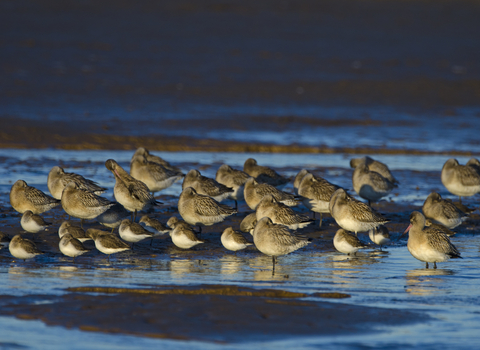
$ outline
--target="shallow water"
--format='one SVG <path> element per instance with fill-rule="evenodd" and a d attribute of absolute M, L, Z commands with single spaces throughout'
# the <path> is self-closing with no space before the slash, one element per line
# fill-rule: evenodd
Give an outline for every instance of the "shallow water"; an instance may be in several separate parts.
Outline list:
<path fill-rule="evenodd" d="M 351 294 L 351 298 L 341 302 L 363 305 L 425 311 L 436 320 L 423 324 L 381 329 L 381 333 L 336 337 L 306 337 L 292 340 L 253 342 L 249 346 L 256 348 L 275 346 L 281 349 L 300 348 L 354 349 L 359 347 L 374 348 L 402 348 L 406 347 L 433 348 L 438 344 L 469 348 L 480 339 L 477 330 L 480 319 L 480 301 L 476 290 L 480 285 L 478 270 L 480 266 L 480 237 L 466 225 L 461 226 L 452 241 L 462 253 L 463 259 L 440 264 L 438 270 L 424 269 L 424 264 L 414 259 L 407 250 L 405 240 L 395 241 L 392 246 L 382 252 L 372 249 L 363 252 L 353 259 L 320 244 L 280 258 L 275 276 L 271 272 L 271 259 L 252 249 L 234 254 L 226 251 L 215 255 L 208 254 L 208 246 L 197 251 L 198 258 L 192 259 L 174 250 L 161 251 L 154 250 L 155 257 L 137 259 L 134 252 L 120 255 L 108 263 L 104 257 L 80 257 L 74 266 L 68 258 L 50 255 L 37 257 L 34 261 L 4 263 L 0 268 L 1 279 L 0 294 L 16 295 L 41 294 L 63 294 L 66 287 L 101 285 L 120 287 L 131 287 L 155 284 L 232 284 L 262 288 L 276 288 L 294 291 L 311 292 L 333 291 Z M 107 197 L 112 196 L 113 177 L 103 164 L 106 159 L 113 158 L 127 168 L 132 152 L 117 151 L 0 150 L 0 156 L 6 165 L 0 171 L 1 206 L 9 206 L 8 195 L 11 184 L 20 178 L 47 192 L 46 179 L 49 171 L 54 165 L 63 164 L 66 171 L 75 171 L 108 187 Z M 97 348 L 122 349 L 131 346 L 159 346 L 170 348 L 196 347 L 202 349 L 220 348 L 217 344 L 136 338 L 130 336 L 89 333 L 87 338 L 82 331 L 45 326 L 37 321 L 25 321 L 0 316 L 2 339 L 0 347 L 8 349 L 23 346 L 30 348 L 42 348 L 43 341 L 53 348 L 62 348 L 64 339 L 72 340 L 72 348 Z M 311 169 L 342 186 L 351 187 L 350 154 L 325 155 L 245 154 L 215 153 L 163 153 L 158 154 L 186 170 L 197 167 L 207 176 L 214 176 L 219 165 L 225 162 L 240 169 L 247 157 L 255 157 L 259 163 L 276 167 L 278 171 L 293 176 L 302 168 Z M 454 198 L 446 192 L 440 181 L 440 169 L 447 156 L 372 156 L 388 164 L 402 185 L 388 200 L 400 204 L 421 205 L 430 191 L 435 189 L 444 196 Z M 174 205 L 181 188 L 178 183 L 164 192 L 172 197 L 169 204 Z M 469 206 L 478 205 L 477 198 L 467 198 L 466 202 Z M 8 257 L 9 253 L 3 248 L 0 255 Z M 232 350 L 243 345 L 228 345 Z M 20 330 L 29 337 L 19 337 Z M 392 232 L 396 238 L 400 232 Z M 464 163 L 467 159 L 459 158 Z"/>

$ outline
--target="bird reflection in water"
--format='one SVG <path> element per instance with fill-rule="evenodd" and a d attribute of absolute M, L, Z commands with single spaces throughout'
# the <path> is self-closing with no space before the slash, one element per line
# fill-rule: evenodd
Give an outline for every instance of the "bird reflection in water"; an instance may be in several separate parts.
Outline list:
<path fill-rule="evenodd" d="M 410 294 L 417 295 L 430 295 L 435 294 L 441 292 L 448 283 L 448 279 L 443 278 L 443 276 L 449 276 L 454 275 L 454 271 L 447 269 L 417 269 L 413 270 L 408 270 L 406 273 L 406 286 L 405 291 Z"/>

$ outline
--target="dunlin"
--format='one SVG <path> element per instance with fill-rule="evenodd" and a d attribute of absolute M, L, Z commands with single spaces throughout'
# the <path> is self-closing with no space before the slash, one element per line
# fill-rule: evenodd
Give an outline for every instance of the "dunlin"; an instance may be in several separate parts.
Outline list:
<path fill-rule="evenodd" d="M 65 255 L 73 258 L 73 262 L 75 262 L 75 257 L 76 257 L 90 251 L 89 249 L 85 248 L 81 241 L 74 237 L 70 234 L 64 234 L 60 240 L 59 244 L 59 248 L 61 252 Z"/>
<path fill-rule="evenodd" d="M 367 246 L 360 241 L 356 236 L 349 232 L 343 229 L 339 229 L 336 233 L 333 240 L 334 247 L 340 252 L 345 254 L 352 255 L 350 254 L 356 255 L 356 252 L 360 249 L 367 248 Z"/>
<path fill-rule="evenodd" d="M 288 254 L 301 248 L 304 247 L 310 243 L 306 238 L 294 232 L 291 232 L 285 225 L 274 224 L 270 218 L 265 217 L 258 221 L 253 233 L 253 240 L 255 245 L 259 251 L 269 256 L 272 256 L 273 267 L 272 274 L 274 274 L 275 268 L 276 257 Z"/>
<path fill-rule="evenodd" d="M 9 250 L 12 256 L 16 258 L 25 260 L 33 258 L 37 255 L 45 254 L 37 248 L 34 242 L 28 239 L 24 239 L 19 235 L 15 235 L 11 240 L 9 246 Z"/>
<path fill-rule="evenodd" d="M 209 226 L 224 221 L 225 218 L 236 213 L 236 210 L 226 205 L 219 203 L 209 196 L 198 194 L 196 192 L 193 188 L 189 187 L 183 190 L 179 197 L 178 206 L 179 213 L 186 222 L 192 225 L 198 225 Z"/>
<path fill-rule="evenodd" d="M 0 248 L 8 246 L 11 240 L 9 236 L 4 233 L 0 231 Z"/>
<path fill-rule="evenodd" d="M 184 179 L 182 186 L 182 190 L 189 187 L 194 188 L 197 193 L 199 194 L 208 196 L 214 199 L 218 202 L 220 202 L 227 198 L 234 192 L 233 189 L 222 184 L 213 179 L 202 176 L 198 170 L 192 169 L 187 174 Z"/>
<path fill-rule="evenodd" d="M 375 160 L 368 156 L 364 157 L 351 159 L 350 164 L 351 168 L 356 168 L 358 164 L 365 163 L 370 171 L 373 171 L 378 173 L 395 185 L 399 183 L 394 177 L 391 173 L 387 165 L 381 162 Z"/>
<path fill-rule="evenodd" d="M 184 177 L 183 173 L 171 170 L 163 166 L 163 165 L 148 161 L 143 155 L 137 155 L 131 160 L 130 175 L 134 178 L 146 184 L 149 190 L 153 193 L 160 191 L 169 187 L 174 183 Z"/>
<path fill-rule="evenodd" d="M 369 237 L 372 242 L 380 246 L 380 248 L 385 245 L 389 244 L 391 241 L 389 232 L 388 228 L 384 225 L 380 225 L 375 228 L 370 230 L 369 231 Z"/>
<path fill-rule="evenodd" d="M 58 232 L 60 238 L 62 238 L 64 235 L 69 234 L 74 238 L 75 238 L 81 242 L 83 242 L 91 239 L 86 233 L 82 227 L 76 226 L 69 221 L 64 221 L 60 226 Z"/>
<path fill-rule="evenodd" d="M 303 199 L 303 204 L 310 210 L 315 213 L 320 213 L 320 221 L 319 226 L 322 226 L 323 213 L 330 213 L 329 207 L 330 199 L 333 194 L 340 186 L 335 185 L 320 177 L 315 176 L 309 173 L 304 176 L 299 185 L 298 193 Z"/>
<path fill-rule="evenodd" d="M 53 197 L 60 200 L 62 195 L 63 190 L 68 183 L 72 181 L 76 183 L 79 188 L 84 189 L 99 195 L 105 192 L 106 188 L 101 187 L 95 182 L 91 180 L 87 179 L 80 175 L 75 173 L 66 173 L 62 167 L 58 166 L 54 166 L 50 171 L 47 181 L 48 188 L 50 192 Z"/>
<path fill-rule="evenodd" d="M 153 233 L 147 230 L 141 225 L 135 222 L 132 222 L 128 219 L 124 219 L 121 224 L 119 228 L 119 234 L 121 238 L 125 241 L 132 243 L 132 250 L 135 244 L 145 239 L 153 237 Z"/>
<path fill-rule="evenodd" d="M 458 160 L 451 158 L 444 163 L 441 173 L 441 181 L 450 193 L 458 196 L 461 203 L 461 196 L 472 196 L 480 192 L 480 175 L 474 167 L 470 166 L 459 165 Z"/>
<path fill-rule="evenodd" d="M 255 210 L 258 204 L 265 195 L 270 194 L 278 201 L 283 203 L 289 206 L 294 206 L 298 205 L 299 201 L 294 195 L 281 191 L 275 187 L 271 185 L 264 183 L 258 183 L 252 176 L 245 182 L 244 194 L 245 200 L 248 206 L 253 210 Z"/>
<path fill-rule="evenodd" d="M 264 196 L 256 208 L 256 214 L 257 222 L 264 217 L 269 217 L 274 224 L 281 224 L 286 226 L 292 230 L 296 230 L 300 228 L 303 228 L 315 221 L 307 216 L 295 213 L 292 209 L 284 204 L 277 201 L 275 199 L 272 195 L 268 194 L 269 195 Z"/>
<path fill-rule="evenodd" d="M 289 179 L 285 178 L 269 167 L 263 166 L 258 165 L 256 159 L 250 158 L 245 161 L 243 170 L 249 175 L 254 178 L 260 183 L 267 183 L 275 187 L 279 187 L 281 188 L 285 186 L 289 181 Z"/>
<path fill-rule="evenodd" d="M 81 223 L 82 229 L 84 220 L 94 219 L 106 211 L 115 204 L 107 199 L 99 196 L 89 191 L 78 188 L 77 184 L 72 181 L 65 188 L 62 194 L 61 204 L 66 213 L 73 217 L 81 219 Z"/>
<path fill-rule="evenodd" d="M 167 226 L 173 229 L 170 233 L 171 238 L 174 245 L 182 249 L 189 249 L 199 244 L 205 243 L 205 241 L 198 238 L 196 234 L 188 223 L 182 221 L 175 217 L 171 217 L 167 222 Z"/>
<path fill-rule="evenodd" d="M 96 220 L 102 225 L 111 228 L 111 233 L 113 233 L 114 229 L 120 226 L 122 220 L 132 214 L 124 208 L 121 204 L 116 203 L 106 211 L 97 217 Z"/>
<path fill-rule="evenodd" d="M 378 173 L 370 170 L 364 162 L 358 164 L 353 172 L 352 181 L 354 189 L 359 196 L 367 200 L 369 206 L 372 201 L 375 202 L 388 195 L 397 186 L 389 180 Z"/>
<path fill-rule="evenodd" d="M 48 227 L 52 225 L 51 223 L 47 222 L 40 216 L 36 214 L 33 214 L 32 211 L 28 210 L 23 213 L 20 223 L 21 223 L 21 227 L 27 232 L 34 233 L 34 234 L 47 229 Z"/>
<path fill-rule="evenodd" d="M 426 268 L 428 268 L 428 262 L 433 263 L 436 270 L 436 262 L 443 262 L 447 261 L 451 258 L 462 258 L 459 252 L 456 248 L 450 241 L 449 237 L 443 232 L 433 227 L 425 227 L 425 219 L 424 215 L 417 211 L 413 211 L 410 216 L 410 224 L 405 231 L 404 234 L 409 232 L 409 236 L 407 246 L 410 253 L 417 259 L 426 263 Z"/>
<path fill-rule="evenodd" d="M 380 225 L 387 223 L 388 221 L 366 204 L 357 200 L 346 193 L 344 189 L 340 188 L 334 192 L 330 201 L 329 208 L 332 216 L 340 227 L 348 231 L 356 232 L 355 233 L 368 231 Z"/>
<path fill-rule="evenodd" d="M 452 229 L 458 226 L 464 222 L 468 217 L 465 213 L 458 209 L 452 201 L 447 199 L 443 199 L 437 192 L 431 192 L 423 204 L 422 211 L 426 218 L 430 219 L 435 223 L 439 223 L 445 226 L 450 229 Z"/>
<path fill-rule="evenodd" d="M 249 175 L 243 171 L 234 169 L 226 164 L 222 164 L 217 171 L 216 176 L 216 181 L 221 184 L 234 190 L 229 194 L 229 198 L 233 199 L 235 202 L 235 209 L 239 208 L 238 207 L 237 201 L 244 199 L 244 187 L 245 183 L 249 177 Z"/>
<path fill-rule="evenodd" d="M 25 211 L 29 210 L 36 214 L 40 214 L 49 210 L 60 204 L 60 201 L 45 194 L 41 191 L 35 188 L 30 186 L 23 180 L 18 180 L 13 185 L 10 192 L 10 203 L 16 211 L 23 214 Z"/>
<path fill-rule="evenodd" d="M 247 240 L 243 235 L 238 232 L 234 231 L 232 227 L 227 227 L 223 232 L 221 236 L 221 243 L 226 249 L 237 252 L 236 251 L 244 249 L 253 244 L 247 241 Z"/>
<path fill-rule="evenodd" d="M 153 238 L 162 236 L 170 233 L 170 229 L 169 229 L 162 223 L 156 219 L 152 218 L 151 218 L 147 215 L 143 215 L 145 216 L 142 216 L 139 222 L 145 229 L 153 234 L 152 239 L 150 244 L 152 245 L 153 241 Z"/>
<path fill-rule="evenodd" d="M 115 178 L 114 195 L 116 200 L 128 210 L 134 213 L 133 218 L 134 222 L 136 219 L 137 211 L 146 210 L 159 204 L 150 193 L 147 185 L 131 176 L 113 159 L 108 159 L 105 164 L 106 168 L 114 174 Z"/>
<path fill-rule="evenodd" d="M 91 228 L 86 231 L 86 233 L 89 237 L 94 240 L 96 249 L 103 253 L 107 255 L 109 261 L 109 255 L 128 250 L 130 250 L 130 246 L 126 243 L 116 236 L 108 232 L 95 229 Z"/>

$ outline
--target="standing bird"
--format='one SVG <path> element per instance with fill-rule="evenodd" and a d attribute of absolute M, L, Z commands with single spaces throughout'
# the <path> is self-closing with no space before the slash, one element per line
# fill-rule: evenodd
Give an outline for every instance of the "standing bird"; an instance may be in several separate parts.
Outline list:
<path fill-rule="evenodd" d="M 235 202 L 235 209 L 238 210 L 238 205 L 237 200 L 244 200 L 244 187 L 245 183 L 249 177 L 249 175 L 243 171 L 234 169 L 226 164 L 222 164 L 217 171 L 216 176 L 216 181 L 221 184 L 233 189 L 233 192 L 229 194 L 229 198 L 233 199 Z"/>
<path fill-rule="evenodd" d="M 448 236 L 451 237 L 455 235 L 456 233 L 445 226 L 441 224 L 432 222 L 430 219 L 426 218 L 425 225 L 427 227 L 432 227 L 437 229 L 443 232 Z"/>
<path fill-rule="evenodd" d="M 464 222 L 468 217 L 465 213 L 456 207 L 454 203 L 450 200 L 444 199 L 436 192 L 431 192 L 423 204 L 422 211 L 425 217 L 431 219 L 435 223 L 439 223 L 450 229 L 452 229 L 458 226 Z"/>
<path fill-rule="evenodd" d="M 45 222 L 43 218 L 37 214 L 33 214 L 32 211 L 28 210 L 23 213 L 20 223 L 21 223 L 21 227 L 27 232 L 33 233 L 34 234 L 47 229 L 52 224 L 48 222 Z"/>
<path fill-rule="evenodd" d="M 198 170 L 192 169 L 187 174 L 184 179 L 182 186 L 182 190 L 189 187 L 194 188 L 197 193 L 208 196 L 214 199 L 218 202 L 220 202 L 229 197 L 234 191 L 231 187 L 228 187 L 220 183 L 213 179 L 202 176 Z"/>
<path fill-rule="evenodd" d="M 73 262 L 75 262 L 75 257 L 76 257 L 90 251 L 89 249 L 85 248 L 81 241 L 74 237 L 70 234 L 65 234 L 60 240 L 59 244 L 59 248 L 61 252 L 65 255 L 73 258 Z"/>
<path fill-rule="evenodd" d="M 387 165 L 381 162 L 375 160 L 368 156 L 363 157 L 351 159 L 350 164 L 351 168 L 356 168 L 360 163 L 365 163 L 370 171 L 373 171 L 378 173 L 388 180 L 394 184 L 400 184 L 394 177 L 391 173 Z"/>
<path fill-rule="evenodd" d="M 85 219 L 94 219 L 106 211 L 115 204 L 107 199 L 99 196 L 87 190 L 80 189 L 75 182 L 71 181 L 64 189 L 61 199 L 61 203 L 64 210 L 70 216 L 81 219 L 81 226 L 83 229 L 83 223 Z"/>
<path fill-rule="evenodd" d="M 336 233 L 333 240 L 334 247 L 340 252 L 345 254 L 352 255 L 350 254 L 356 255 L 356 252 L 360 249 L 367 248 L 367 246 L 360 241 L 358 237 L 347 231 L 343 229 L 339 229 Z"/>
<path fill-rule="evenodd" d="M 441 181 L 450 193 L 458 196 L 461 204 L 461 196 L 472 196 L 480 192 L 480 175 L 475 168 L 476 167 L 460 165 L 456 159 L 450 158 L 452 159 L 447 160 L 443 166 L 441 173 Z"/>
<path fill-rule="evenodd" d="M 471 168 L 475 169 L 475 170 L 479 175 L 480 173 L 480 162 L 479 160 L 475 158 L 471 158 L 466 164 L 466 166 L 470 166 Z"/>
<path fill-rule="evenodd" d="M 59 228 L 58 233 L 60 238 L 61 238 L 66 235 L 69 234 L 74 238 L 80 241 L 81 242 L 87 241 L 92 239 L 86 233 L 83 228 L 74 225 L 69 221 L 64 221 Z"/>
<path fill-rule="evenodd" d="M 116 236 L 107 232 L 96 229 L 91 228 L 86 231 L 86 233 L 89 237 L 94 240 L 96 249 L 108 256 L 108 262 L 109 260 L 109 255 L 128 250 L 130 250 L 130 246 L 126 243 Z"/>
<path fill-rule="evenodd" d="M 358 164 L 353 172 L 352 181 L 354 189 L 359 196 L 367 200 L 369 207 L 372 201 L 374 202 L 379 201 L 383 197 L 387 196 L 396 186 L 395 184 L 377 172 L 369 170 L 365 162 Z"/>
<path fill-rule="evenodd" d="M 253 236 L 253 232 L 257 222 L 256 212 L 253 212 L 245 217 L 241 222 L 240 225 L 240 229 L 242 232 L 249 233 Z"/>
<path fill-rule="evenodd" d="M 297 174 L 294 179 L 293 187 L 294 189 L 294 194 L 296 195 L 300 194 L 298 193 L 299 187 L 301 182 L 305 176 L 306 175 L 310 173 L 308 170 L 304 169 L 302 169 Z"/>
<path fill-rule="evenodd" d="M 8 246 L 11 240 L 9 236 L 4 233 L 0 231 L 0 248 Z"/>
<path fill-rule="evenodd" d="M 119 234 L 121 238 L 125 241 L 132 243 L 132 250 L 135 244 L 145 239 L 153 237 L 153 233 L 147 230 L 141 225 L 135 222 L 132 222 L 128 219 L 124 219 L 121 224 L 119 228 Z"/>
<path fill-rule="evenodd" d="M 63 168 L 59 166 L 55 166 L 50 170 L 47 181 L 48 188 L 52 196 L 56 199 L 61 200 L 62 193 L 64 188 L 69 182 L 74 181 L 79 188 L 92 192 L 99 195 L 105 192 L 106 188 L 101 187 L 95 182 L 91 180 L 87 179 L 80 175 L 75 173 L 66 173 Z"/>
<path fill-rule="evenodd" d="M 171 228 L 170 234 L 172 241 L 174 245 L 182 249 L 189 249 L 199 244 L 205 243 L 205 240 L 199 239 L 189 224 L 175 217 L 171 217 L 167 222 L 167 226 Z"/>
<path fill-rule="evenodd" d="M 12 256 L 16 258 L 25 260 L 33 258 L 37 255 L 45 254 L 37 248 L 34 242 L 28 239 L 24 239 L 19 235 L 15 235 L 11 240 L 9 246 L 9 250 Z"/>
<path fill-rule="evenodd" d="M 332 216 L 340 227 L 348 231 L 355 232 L 355 233 L 368 231 L 380 225 L 387 223 L 388 221 L 366 204 L 357 200 L 346 193 L 344 189 L 340 188 L 334 192 L 330 201 L 329 208 Z"/>
<path fill-rule="evenodd" d="M 224 247 L 229 250 L 234 251 L 242 250 L 253 244 L 247 241 L 247 240 L 243 235 L 238 232 L 234 231 L 232 227 L 227 227 L 223 232 L 221 236 L 221 242 Z"/>
<path fill-rule="evenodd" d="M 265 195 L 270 194 L 278 201 L 283 203 L 289 206 L 295 206 L 299 204 L 299 199 L 293 195 L 282 191 L 271 185 L 264 183 L 258 183 L 252 176 L 245 182 L 244 194 L 245 200 L 250 209 L 255 210 L 257 206 L 261 200 Z"/>
<path fill-rule="evenodd" d="M 149 190 L 153 193 L 166 189 L 185 176 L 182 172 L 174 171 L 165 167 L 162 165 L 154 162 L 150 162 L 142 155 L 138 155 L 132 158 L 130 169 L 130 175 L 134 178 L 146 184 Z"/>
<path fill-rule="evenodd" d="M 27 185 L 25 181 L 21 180 L 17 180 L 12 187 L 10 193 L 10 203 L 16 211 L 22 214 L 28 210 L 35 214 L 40 214 L 53 208 L 60 204 L 60 200 L 55 199 L 45 194 L 41 191 L 33 187 Z"/>
<path fill-rule="evenodd" d="M 236 210 L 226 205 L 219 203 L 209 196 L 198 194 L 192 187 L 186 187 L 179 196 L 178 207 L 179 213 L 186 222 L 192 225 L 197 225 L 201 229 L 200 225 L 209 226 L 224 221 L 225 218 L 236 213 Z"/>
<path fill-rule="evenodd" d="M 434 227 L 425 227 L 425 219 L 424 215 L 417 211 L 413 211 L 410 216 L 410 224 L 405 231 L 404 234 L 409 233 L 407 247 L 412 256 L 417 259 L 426 263 L 426 268 L 429 268 L 429 262 L 434 264 L 434 269 L 438 268 L 435 263 L 448 261 L 451 258 L 461 258 L 460 254 L 456 247 L 451 243 L 449 237 L 442 231 Z"/>
<path fill-rule="evenodd" d="M 380 250 L 381 249 L 383 245 L 389 244 L 391 241 L 389 232 L 388 228 L 384 225 L 380 225 L 375 228 L 370 230 L 369 233 L 369 237 L 372 242 L 380 246 Z"/>
<path fill-rule="evenodd" d="M 146 215 L 142 216 L 139 222 L 145 229 L 153 234 L 152 239 L 150 243 L 151 246 L 153 242 L 154 237 L 159 237 L 170 233 L 170 229 L 169 229 L 163 224 L 159 221 L 153 218 L 151 218 Z"/>
<path fill-rule="evenodd" d="M 303 199 L 303 204 L 314 213 L 320 213 L 320 219 L 319 228 L 322 225 L 323 213 L 330 213 L 329 207 L 330 199 L 334 192 L 340 187 L 331 183 L 320 177 L 315 177 L 313 174 L 309 173 L 304 176 L 299 185 L 298 193 Z"/>
<path fill-rule="evenodd" d="M 122 220 L 127 217 L 132 215 L 120 204 L 116 203 L 106 211 L 97 217 L 96 220 L 102 225 L 111 228 L 111 233 L 113 233 L 114 229 L 120 226 Z"/>
<path fill-rule="evenodd" d="M 280 202 L 276 201 L 272 195 L 268 194 L 269 195 L 264 196 L 256 208 L 256 214 L 257 222 L 264 217 L 269 217 L 274 224 L 281 224 L 286 226 L 292 230 L 296 230 L 300 228 L 303 228 L 315 221 L 307 216 L 295 213 L 291 208 Z"/>
<path fill-rule="evenodd" d="M 265 217 L 258 221 L 253 233 L 253 240 L 255 245 L 259 251 L 269 256 L 272 256 L 273 267 L 272 272 L 272 276 L 275 271 L 276 256 L 285 255 L 304 247 L 310 243 L 305 237 L 290 231 L 285 225 L 274 224 L 270 218 Z"/>
<path fill-rule="evenodd" d="M 135 152 L 133 156 L 132 157 L 132 162 L 135 157 L 140 155 L 145 157 L 147 161 L 159 164 L 166 168 L 175 172 L 181 172 L 180 168 L 171 165 L 169 162 L 158 156 L 152 155 L 147 149 L 143 147 L 139 147 Z"/>
<path fill-rule="evenodd" d="M 156 201 L 154 197 L 150 194 L 147 186 L 142 182 L 132 177 L 113 159 L 108 159 L 105 164 L 106 168 L 112 172 L 115 176 L 114 197 L 126 209 L 134 213 L 131 221 L 136 221 L 137 211 L 146 210 L 161 203 Z"/>
<path fill-rule="evenodd" d="M 289 181 L 289 179 L 285 178 L 269 167 L 263 166 L 258 165 L 256 159 L 250 158 L 245 161 L 243 170 L 250 176 L 255 178 L 257 182 L 262 183 L 267 183 L 275 187 L 283 188 Z"/>

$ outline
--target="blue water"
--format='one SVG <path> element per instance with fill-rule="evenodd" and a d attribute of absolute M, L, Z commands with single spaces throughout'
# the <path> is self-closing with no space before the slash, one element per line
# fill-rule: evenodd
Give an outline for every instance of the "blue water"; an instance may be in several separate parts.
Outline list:
<path fill-rule="evenodd" d="M 480 339 L 477 329 L 480 322 L 480 298 L 476 291 L 479 285 L 478 271 L 480 267 L 480 237 L 467 223 L 458 228 L 458 234 L 451 239 L 465 258 L 440 264 L 438 270 L 424 269 L 424 264 L 414 259 L 407 250 L 405 240 L 398 240 L 401 232 L 392 232 L 394 243 L 384 253 L 371 249 L 358 254 L 358 258 L 350 258 L 320 244 L 280 258 L 276 273 L 273 277 L 270 269 L 271 259 L 252 249 L 235 255 L 228 252 L 215 256 L 198 252 L 201 261 L 188 259 L 177 250 L 154 251 L 155 257 L 138 259 L 133 252 L 119 255 L 109 264 L 103 256 L 82 256 L 74 266 L 69 259 L 57 254 L 37 257 L 34 261 L 4 263 L 0 268 L 0 294 L 17 295 L 41 294 L 62 295 L 67 287 L 98 285 L 133 287 L 149 284 L 231 284 L 262 288 L 273 288 L 310 293 L 329 291 L 343 292 L 353 295 L 350 299 L 339 301 L 360 305 L 415 310 L 428 313 L 434 320 L 425 323 L 398 327 L 372 327 L 377 332 L 350 336 L 304 337 L 289 339 L 273 339 L 262 342 L 249 342 L 248 347 L 255 348 L 276 347 L 280 349 L 307 349 L 319 347 L 329 349 L 388 348 L 398 349 L 408 347 L 423 349 L 437 348 L 438 344 L 458 348 L 472 348 Z M 0 170 L 0 201 L 3 206 L 8 206 L 8 194 L 11 184 L 20 178 L 47 192 L 46 178 L 51 167 L 63 162 L 66 171 L 76 171 L 109 188 L 105 196 L 112 196 L 113 176 L 104 166 L 105 159 L 114 158 L 127 169 L 132 152 L 124 151 L 0 150 L 0 155 L 5 165 Z M 59 327 L 48 327 L 39 322 L 0 317 L 0 348 L 13 349 L 23 346 L 31 349 L 64 348 L 66 339 L 71 349 L 120 349 L 152 346 L 168 348 L 231 349 L 245 348 L 246 344 L 219 345 L 212 343 L 163 340 L 69 330 Z M 307 154 L 261 154 L 166 152 L 156 153 L 184 169 L 199 168 L 207 176 L 214 176 L 219 165 L 225 162 L 240 169 L 247 157 L 255 157 L 259 163 L 276 167 L 278 171 L 293 176 L 302 168 L 313 170 L 342 186 L 351 187 L 350 154 L 319 155 Z M 431 190 L 438 190 L 443 196 L 453 198 L 440 183 L 440 168 L 449 156 L 396 156 L 372 155 L 388 164 L 401 184 L 396 195 L 386 198 L 400 204 L 407 203 L 420 206 Z M 173 205 L 181 187 L 177 184 L 164 192 L 173 196 Z M 478 197 L 466 198 L 467 205 L 478 206 Z M 9 257 L 8 251 L 2 249 L 0 255 Z M 464 164 L 469 157 L 460 157 L 459 161 Z"/>

